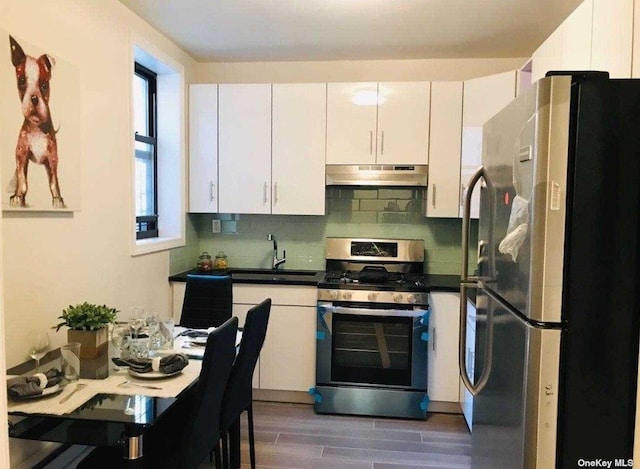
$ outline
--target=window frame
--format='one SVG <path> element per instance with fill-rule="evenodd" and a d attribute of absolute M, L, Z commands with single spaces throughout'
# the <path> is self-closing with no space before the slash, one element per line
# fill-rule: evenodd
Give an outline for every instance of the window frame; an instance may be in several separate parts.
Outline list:
<path fill-rule="evenodd" d="M 151 215 L 135 215 L 136 240 L 155 238 L 159 238 L 158 215 L 158 146 L 157 123 L 157 74 L 135 61 L 134 64 L 134 74 L 146 80 L 148 85 L 147 108 L 149 112 L 147 116 L 147 127 L 149 130 L 149 135 L 139 135 L 137 131 L 134 134 L 135 141 L 147 144 L 153 146 L 153 196 L 155 213 Z M 134 151 L 134 162 L 135 160 L 135 149 Z"/>

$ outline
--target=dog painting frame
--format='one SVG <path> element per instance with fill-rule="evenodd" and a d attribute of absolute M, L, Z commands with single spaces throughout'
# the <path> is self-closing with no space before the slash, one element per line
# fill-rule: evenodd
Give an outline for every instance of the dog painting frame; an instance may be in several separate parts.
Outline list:
<path fill-rule="evenodd" d="M 80 131 L 80 79 L 77 67 L 48 50 L 35 46 L 22 38 L 0 30 L 0 188 L 3 211 L 46 211 L 71 212 L 80 210 Z"/>

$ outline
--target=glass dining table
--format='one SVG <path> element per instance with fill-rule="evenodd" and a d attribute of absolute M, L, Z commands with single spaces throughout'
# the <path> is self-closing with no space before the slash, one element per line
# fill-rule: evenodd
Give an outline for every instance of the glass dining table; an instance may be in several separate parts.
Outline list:
<path fill-rule="evenodd" d="M 132 378 L 125 369 L 115 366 L 110 358 L 116 354 L 110 345 L 109 352 L 96 359 L 81 359 L 79 389 L 71 394 L 77 384 L 69 383 L 61 392 L 29 402 L 23 400 L 15 401 L 8 399 L 8 410 L 10 425 L 9 436 L 13 438 L 95 446 L 121 446 L 128 467 L 139 467 L 143 457 L 143 435 L 151 428 L 161 423 L 164 416 L 190 394 L 195 388 L 199 374 L 203 349 L 191 354 L 189 363 L 180 375 L 154 380 Z M 60 369 L 60 350 L 56 349 L 45 356 L 40 363 L 40 372 L 53 367 Z M 34 373 L 34 361 L 32 360 L 7 370 L 7 375 L 29 375 Z"/>

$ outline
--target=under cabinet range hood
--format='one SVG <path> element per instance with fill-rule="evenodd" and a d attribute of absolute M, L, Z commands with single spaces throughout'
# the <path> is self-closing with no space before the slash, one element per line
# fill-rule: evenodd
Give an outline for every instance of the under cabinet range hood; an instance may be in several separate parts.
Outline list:
<path fill-rule="evenodd" d="M 428 165 L 326 165 L 326 185 L 347 185 L 370 186 L 421 186 L 426 187 L 428 179 Z"/>

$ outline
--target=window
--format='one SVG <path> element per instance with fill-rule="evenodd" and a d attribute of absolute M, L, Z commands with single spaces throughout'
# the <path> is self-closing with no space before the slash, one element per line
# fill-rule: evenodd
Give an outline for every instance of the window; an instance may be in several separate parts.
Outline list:
<path fill-rule="evenodd" d="M 183 64 L 135 33 L 132 37 L 131 89 L 131 150 L 133 158 L 129 157 L 131 172 L 130 223 L 131 254 L 135 256 L 158 252 L 186 245 L 186 131 L 185 126 L 186 98 L 185 68 Z"/>
<path fill-rule="evenodd" d="M 136 62 L 135 66 L 134 87 L 134 120 L 135 142 L 135 205 L 136 239 L 141 239 L 158 237 L 158 189 L 157 132 L 157 74 Z"/>

